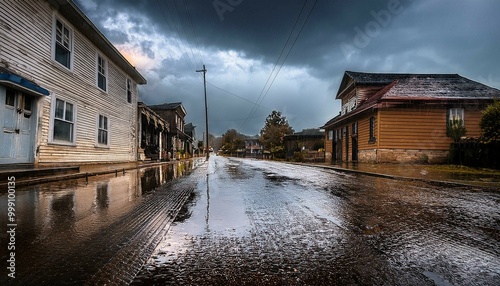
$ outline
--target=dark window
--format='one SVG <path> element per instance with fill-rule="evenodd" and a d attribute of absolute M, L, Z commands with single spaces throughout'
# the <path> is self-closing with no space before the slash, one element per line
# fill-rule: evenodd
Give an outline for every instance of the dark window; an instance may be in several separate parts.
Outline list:
<path fill-rule="evenodd" d="M 132 102 L 132 84 L 130 79 L 128 77 L 127 79 L 127 83 L 126 81 L 127 87 L 127 91 L 126 89 L 127 95 L 127 102 L 130 103 Z"/>
<path fill-rule="evenodd" d="M 16 98 L 15 91 L 10 89 L 7 89 L 6 94 L 6 99 L 5 103 L 7 106 L 11 106 L 14 107 L 15 105 L 15 100 Z"/>
<path fill-rule="evenodd" d="M 352 129 L 351 131 L 352 135 L 356 135 L 358 132 L 358 122 L 354 122 L 352 125 Z"/>
<path fill-rule="evenodd" d="M 371 117 L 369 123 L 369 142 L 374 142 L 376 141 L 375 132 L 375 117 Z"/>

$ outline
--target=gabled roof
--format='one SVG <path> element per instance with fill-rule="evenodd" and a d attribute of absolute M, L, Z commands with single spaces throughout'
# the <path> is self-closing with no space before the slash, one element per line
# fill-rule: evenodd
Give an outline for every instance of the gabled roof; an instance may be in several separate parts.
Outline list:
<path fill-rule="evenodd" d="M 422 102 L 441 101 L 446 102 L 464 100 L 491 100 L 496 98 L 500 98 L 500 90 L 485 85 L 471 80 L 456 74 L 421 74 L 365 73 L 346 71 L 337 95 L 337 100 L 344 91 L 357 86 L 380 86 L 379 90 L 362 99 L 354 110 L 343 115 L 338 115 L 327 122 L 323 127 L 326 127 L 369 109 L 375 108 L 384 102 L 397 102 L 401 103 L 410 102 Z"/>
<path fill-rule="evenodd" d="M 365 86 L 369 85 L 374 86 L 387 85 L 395 81 L 398 83 L 393 90 L 393 96 L 401 95 L 419 97 L 452 97 L 456 98 L 460 97 L 467 98 L 490 98 L 493 96 L 498 96 L 499 90 L 468 79 L 457 74 L 433 74 L 379 73 L 370 73 L 346 71 L 338 91 L 336 99 L 338 99 L 342 92 L 353 84 L 356 86 L 364 85 Z"/>

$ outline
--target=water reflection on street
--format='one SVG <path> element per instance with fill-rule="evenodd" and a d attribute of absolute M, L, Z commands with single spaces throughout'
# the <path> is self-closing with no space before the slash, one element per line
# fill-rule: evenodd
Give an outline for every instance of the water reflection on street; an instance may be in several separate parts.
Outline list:
<path fill-rule="evenodd" d="M 190 160 L 171 164 L 165 164 L 148 168 L 136 169 L 88 178 L 88 182 L 84 179 L 71 180 L 16 188 L 16 269 L 17 283 L 32 281 L 30 277 L 46 276 L 43 272 L 53 273 L 57 269 L 71 273 L 71 260 L 75 258 L 83 260 L 106 260 L 110 257 L 98 257 L 77 253 L 73 253 L 80 243 L 98 237 L 122 217 L 138 206 L 145 197 L 161 185 L 175 178 L 182 176 L 191 170 L 193 164 Z M 7 193 L 0 193 L 1 226 L 7 225 Z M 86 278 L 79 276 L 92 274 L 92 269 L 78 269 L 74 271 L 76 281 Z M 2 245 L 2 261 L 7 261 L 6 245 Z M 2 232 L 0 236 L 2 242 L 7 240 L 6 232 Z M 8 285 L 1 282 L 8 277 L 3 274 L 0 280 L 0 285 Z M 54 277 L 47 277 L 46 281 L 54 281 Z"/>
<path fill-rule="evenodd" d="M 215 157 L 210 159 L 207 178 L 199 181 L 195 195 L 185 211 L 184 218 L 173 225 L 148 262 L 137 276 L 132 285 L 419 285 L 500 285 L 500 195 L 497 190 L 391 179 L 359 175 L 268 161 Z"/>

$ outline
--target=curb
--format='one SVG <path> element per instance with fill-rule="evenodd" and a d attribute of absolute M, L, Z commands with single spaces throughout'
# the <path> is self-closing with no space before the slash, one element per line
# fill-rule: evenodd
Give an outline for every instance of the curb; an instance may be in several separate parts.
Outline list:
<path fill-rule="evenodd" d="M 409 177 L 371 172 L 356 170 L 349 169 L 331 166 L 310 164 L 304 163 L 298 163 L 288 162 L 291 164 L 299 165 L 332 170 L 340 172 L 356 174 L 364 175 L 389 179 L 407 181 L 418 181 L 427 183 L 435 185 L 445 186 L 460 187 L 476 188 L 489 189 L 494 189 L 494 186 L 484 186 L 480 185 L 463 183 L 459 182 L 444 181 L 413 177 Z"/>

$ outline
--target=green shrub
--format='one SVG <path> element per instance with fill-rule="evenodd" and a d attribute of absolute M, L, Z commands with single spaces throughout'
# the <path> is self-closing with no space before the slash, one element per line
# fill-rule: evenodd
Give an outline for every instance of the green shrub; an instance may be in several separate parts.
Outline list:
<path fill-rule="evenodd" d="M 481 129 L 482 141 L 486 143 L 494 142 L 496 141 L 500 141 L 500 100 L 495 100 L 493 104 L 489 105 L 485 110 L 479 124 Z"/>

